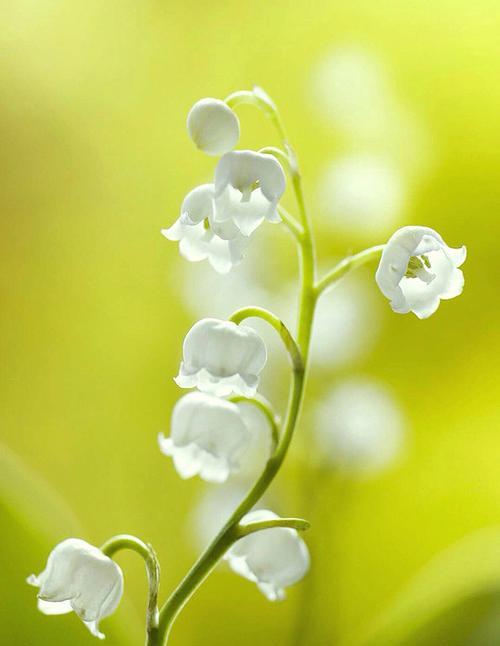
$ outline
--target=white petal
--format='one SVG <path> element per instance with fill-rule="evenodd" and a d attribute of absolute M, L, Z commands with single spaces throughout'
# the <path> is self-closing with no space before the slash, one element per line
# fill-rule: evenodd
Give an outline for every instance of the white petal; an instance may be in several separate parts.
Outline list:
<path fill-rule="evenodd" d="M 467 255 L 467 250 L 465 245 L 460 248 L 456 249 L 447 247 L 447 253 L 452 259 L 454 263 L 455 267 L 459 267 L 465 262 Z"/>
<path fill-rule="evenodd" d="M 164 455 L 171 457 L 174 451 L 174 447 L 173 442 L 171 438 L 167 437 L 161 432 L 158 436 L 158 442 L 160 450 Z"/>
<path fill-rule="evenodd" d="M 460 295 L 462 293 L 464 286 L 464 274 L 460 269 L 456 269 L 452 274 L 445 290 L 441 293 L 440 298 L 445 300 L 453 298 Z"/>
<path fill-rule="evenodd" d="M 228 185 L 215 201 L 213 224 L 214 231 L 223 238 L 232 239 L 242 234 L 248 237 L 257 229 L 264 219 L 274 222 L 281 222 L 276 213 L 275 205 L 270 203 L 264 196 L 260 188 L 253 190 L 249 200 L 243 201 L 239 191 Z"/>
<path fill-rule="evenodd" d="M 179 241 L 179 249 L 182 256 L 190 262 L 199 262 L 207 259 L 213 268 L 219 273 L 227 273 L 236 265 L 242 262 L 248 241 L 236 228 L 231 240 L 222 239 L 211 230 L 206 228 L 204 221 L 197 224 L 185 224 L 181 216 L 169 229 L 163 229 L 162 233 L 167 239 Z"/>
<path fill-rule="evenodd" d="M 174 447 L 173 452 L 173 457 L 174 465 L 179 475 L 184 479 L 188 479 L 197 475 L 200 470 L 200 450 L 195 444 L 191 444 L 184 447 Z"/>
<path fill-rule="evenodd" d="M 218 458 L 207 453 L 205 453 L 203 464 L 200 470 L 200 477 L 208 482 L 215 483 L 222 483 L 226 481 L 230 473 L 230 469 L 226 460 L 222 458 Z"/>
<path fill-rule="evenodd" d="M 161 230 L 162 235 L 169 240 L 174 241 L 179 241 L 182 237 L 184 233 L 184 227 L 179 219 L 174 222 L 174 223 L 171 227 L 162 229 Z"/>
<path fill-rule="evenodd" d="M 205 238 L 205 228 L 203 223 L 193 226 L 185 226 L 179 242 L 179 250 L 182 256 L 187 260 L 191 262 L 197 262 L 205 260 L 207 258 L 208 254 L 207 244 Z"/>
<path fill-rule="evenodd" d="M 66 614 L 73 611 L 71 603 L 69 600 L 57 602 L 52 602 L 44 600 L 39 598 L 37 604 L 39 609 L 43 614 L 50 615 L 59 615 Z"/>
<path fill-rule="evenodd" d="M 206 237 L 206 251 L 209 262 L 214 269 L 219 273 L 223 274 L 228 273 L 231 269 L 242 261 L 249 240 L 240 235 L 230 240 L 224 240 L 211 232 L 207 232 Z"/>
<path fill-rule="evenodd" d="M 98 639 L 103 640 L 105 639 L 105 635 L 101 632 L 99 630 L 97 621 L 88 622 L 84 621 L 85 626 L 86 626 L 93 636 L 97 637 Z"/>
<path fill-rule="evenodd" d="M 188 193 L 183 202 L 181 208 L 181 216 L 183 224 L 198 224 L 212 215 L 213 206 L 214 188 L 214 184 L 204 184 L 196 187 Z"/>
<path fill-rule="evenodd" d="M 439 307 L 440 301 L 439 297 L 435 297 L 430 300 L 417 304 L 412 307 L 412 310 L 417 317 L 422 320 L 428 318 L 437 311 Z"/>
<path fill-rule="evenodd" d="M 265 198 L 272 204 L 276 204 L 283 194 L 286 186 L 286 180 L 284 172 L 280 164 L 273 156 L 252 151 L 245 150 L 229 152 L 219 160 L 215 173 L 215 199 L 219 197 L 225 189 L 229 185 L 244 194 L 258 183 Z"/>
<path fill-rule="evenodd" d="M 274 584 L 270 583 L 265 583 L 259 582 L 258 585 L 259 590 L 264 594 L 269 601 L 280 601 L 284 600 L 286 596 L 284 588 L 277 588 Z"/>

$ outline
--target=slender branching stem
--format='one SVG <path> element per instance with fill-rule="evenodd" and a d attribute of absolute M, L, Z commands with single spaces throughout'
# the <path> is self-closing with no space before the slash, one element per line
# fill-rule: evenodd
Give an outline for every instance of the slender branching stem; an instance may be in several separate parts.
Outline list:
<path fill-rule="evenodd" d="M 101 547 L 101 551 L 106 555 L 111 558 L 119 551 L 124 550 L 130 550 L 135 552 L 141 556 L 145 563 L 148 579 L 149 588 L 146 621 L 146 629 L 147 637 L 146 646 L 162 643 L 157 641 L 158 637 L 158 622 L 159 618 L 158 603 L 158 596 L 160 581 L 160 566 L 155 552 L 152 546 L 131 535 L 122 534 L 113 537 L 106 541 Z"/>
<path fill-rule="evenodd" d="M 238 538 L 242 538 L 256 532 L 274 528 L 290 528 L 299 531 L 304 531 L 310 528 L 310 523 L 305 520 L 297 518 L 277 518 L 268 520 L 258 521 L 242 524 L 238 524 L 237 533 Z"/>
<path fill-rule="evenodd" d="M 303 360 L 301 350 L 296 341 L 282 320 L 271 312 L 263 308 L 254 306 L 250 306 L 238 310 L 231 315 L 229 319 L 235 323 L 239 324 L 244 320 L 250 318 L 260 318 L 273 327 L 278 333 L 289 355 L 292 365 L 296 369 L 301 369 L 303 366 Z"/>
<path fill-rule="evenodd" d="M 284 162 L 286 169 L 291 172 L 290 164 L 290 160 L 287 153 L 279 148 L 272 146 L 267 146 L 262 148 L 258 152 L 260 153 L 272 155 L 279 161 Z"/>
<path fill-rule="evenodd" d="M 316 295 L 319 297 L 325 290 L 333 285 L 344 276 L 352 270 L 362 266 L 370 262 L 379 258 L 385 246 L 386 245 L 377 245 L 345 258 L 341 261 L 331 270 L 316 284 L 315 289 Z"/>
<path fill-rule="evenodd" d="M 293 236 L 297 242 L 300 242 L 304 236 L 304 230 L 302 226 L 285 208 L 278 204 L 278 212 L 282 220 L 286 227 L 290 232 Z"/>

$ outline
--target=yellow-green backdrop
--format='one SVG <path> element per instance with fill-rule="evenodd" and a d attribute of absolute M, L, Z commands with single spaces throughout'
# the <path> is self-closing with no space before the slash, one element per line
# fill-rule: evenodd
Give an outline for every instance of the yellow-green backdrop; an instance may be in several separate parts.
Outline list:
<path fill-rule="evenodd" d="M 157 448 L 156 433 L 168 429 L 169 412 L 180 394 L 172 379 L 178 367 L 182 337 L 196 317 L 184 302 L 178 282 L 183 260 L 158 231 L 175 219 L 184 193 L 211 174 L 214 161 L 195 150 L 184 129 L 186 110 L 201 96 L 223 96 L 258 82 L 276 99 L 303 164 L 305 190 L 314 205 L 318 179 L 327 161 L 344 150 L 345 141 L 315 107 L 314 73 L 322 59 L 337 48 L 359 46 L 381 61 L 399 101 L 411 108 L 424 125 L 432 159 L 398 217 L 398 224 L 425 224 L 437 228 L 451 246 L 468 245 L 464 296 L 443 305 L 429 321 L 394 314 L 367 275 L 382 330 L 373 349 L 341 373 L 370 375 L 388 383 L 406 413 L 410 437 L 404 458 L 384 475 L 339 487 L 334 477 L 318 491 L 301 477 L 299 450 L 307 450 L 309 425 L 303 423 L 295 453 L 273 488 L 282 513 L 308 515 L 308 500 L 318 504 L 310 540 L 315 547 L 314 583 L 305 597 L 298 584 L 281 604 L 269 604 L 250 583 L 222 569 L 213 574 L 179 618 L 171 644 L 294 644 L 293 634 L 307 602 L 309 620 L 302 645 L 363 644 L 400 595 L 416 596 L 393 613 L 400 626 L 374 643 L 486 646 L 500 639 L 499 568 L 500 556 L 500 457 L 498 367 L 498 258 L 500 187 L 500 9 L 497 0 L 264 1 L 204 0 L 3 0 L 0 11 L 2 28 L 1 95 L 0 327 L 1 535 L 0 643 L 20 646 L 93 643 L 75 616 L 48 618 L 37 613 L 34 592 L 23 579 L 42 568 L 51 545 L 74 533 L 97 544 L 116 533 L 131 532 L 153 543 L 161 559 L 163 597 L 180 579 L 197 555 L 189 534 L 190 515 L 206 485 L 197 481 L 182 482 Z M 126 599 L 114 617 L 102 624 L 110 644 L 141 644 L 146 586 L 142 566 L 132 554 L 118 557 L 126 573 Z M 384 242 L 390 231 L 358 237 L 322 227 L 323 213 L 314 211 L 322 264 L 362 246 Z M 269 125 L 248 107 L 240 109 L 244 146 L 277 143 Z M 291 240 L 278 234 L 266 255 L 278 258 L 277 282 L 295 269 Z M 415 576 L 435 556 L 424 594 L 415 593 Z M 457 554 L 439 556 L 447 547 L 485 527 L 494 528 L 456 548 Z M 321 398 L 324 378 L 311 377 L 309 400 Z M 484 581 L 467 583 L 484 569 Z M 403 136 L 397 145 L 404 157 L 406 143 Z"/>

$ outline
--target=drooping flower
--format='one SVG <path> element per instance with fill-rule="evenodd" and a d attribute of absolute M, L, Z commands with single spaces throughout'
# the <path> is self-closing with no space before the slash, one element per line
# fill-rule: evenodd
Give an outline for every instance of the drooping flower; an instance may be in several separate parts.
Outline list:
<path fill-rule="evenodd" d="M 396 231 L 385 246 L 376 274 L 376 281 L 383 294 L 390 300 L 392 309 L 398 313 L 414 312 L 418 318 L 423 319 L 433 314 L 438 308 L 441 299 L 450 299 L 462 293 L 465 278 L 459 268 L 466 259 L 466 246 L 456 249 L 448 247 L 439 234 L 431 228 L 420 226 L 407 226 Z"/>
<path fill-rule="evenodd" d="M 249 237 L 266 218 L 270 222 L 281 222 L 276 208 L 286 186 L 285 174 L 280 164 L 272 155 L 245 150 L 226 153 L 218 162 L 215 173 L 215 209 L 211 222 L 213 230 L 223 239 L 232 239 L 241 234 Z"/>
<path fill-rule="evenodd" d="M 159 437 L 160 450 L 166 455 L 172 457 L 176 469 L 182 478 L 189 478 L 197 475 L 209 482 L 224 482 L 232 472 L 238 471 L 241 465 L 241 461 L 251 442 L 251 432 L 247 427 L 237 404 L 214 396 L 194 391 L 181 398 L 174 408 L 171 423 L 171 435 L 167 438 L 162 433 Z"/>
<path fill-rule="evenodd" d="M 233 322 L 210 318 L 206 318 L 197 322 L 186 335 L 183 346 L 183 360 L 180 366 L 179 375 L 174 379 L 181 388 L 197 387 L 199 390 L 219 396 L 226 396 L 233 393 L 249 397 L 254 396 L 258 386 L 259 376 L 267 361 L 267 351 L 262 338 L 250 327 L 242 324 L 238 325 Z"/>
<path fill-rule="evenodd" d="M 187 127 L 190 137 L 198 148 L 209 155 L 222 155 L 233 149 L 237 144 L 240 133 L 240 127 L 238 117 L 224 101 L 212 98 L 204 98 L 195 103 L 187 116 Z"/>
<path fill-rule="evenodd" d="M 64 614 L 74 611 L 85 624 L 92 634 L 100 639 L 104 639 L 104 635 L 99 630 L 99 621 L 112 614 L 120 602 L 123 592 L 123 575 L 119 566 L 99 549 L 80 539 L 71 538 L 59 543 L 50 553 L 45 570 L 38 576 L 32 575 L 27 579 L 28 583 L 38 588 L 38 607 L 43 614 L 52 615 Z"/>
<path fill-rule="evenodd" d="M 294 528 L 270 528 L 250 534 L 236 542 L 224 556 L 233 571 L 247 579 L 256 583 L 261 592 L 271 601 L 280 600 L 285 597 L 285 588 L 297 582 L 304 577 L 309 569 L 310 563 L 309 553 L 306 545 Z M 241 522 L 242 524 L 280 518 L 270 510 L 256 510 L 245 515 Z"/>
<path fill-rule="evenodd" d="M 209 223 L 213 215 L 214 184 L 205 184 L 197 187 L 188 193 L 182 204 L 180 217 L 170 228 L 160 231 L 168 240 L 179 241 L 179 248 L 181 255 L 189 261 L 196 262 L 207 260 L 216 271 L 222 274 L 227 273 L 236 265 L 240 263 L 248 243 L 248 238 L 240 234 L 229 240 L 224 240 L 215 234 L 211 228 Z"/>
<path fill-rule="evenodd" d="M 352 378 L 336 386 L 324 399 L 315 411 L 314 429 L 319 448 L 318 457 L 349 476 L 369 476 L 381 471 L 397 459 L 402 451 L 404 444 L 406 432 L 404 417 L 391 393 L 380 383 L 364 378 Z"/>

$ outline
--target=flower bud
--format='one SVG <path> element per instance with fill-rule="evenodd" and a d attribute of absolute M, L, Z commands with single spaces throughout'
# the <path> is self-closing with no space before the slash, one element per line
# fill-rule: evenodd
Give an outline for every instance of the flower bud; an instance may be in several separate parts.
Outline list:
<path fill-rule="evenodd" d="M 195 103 L 187 116 L 187 127 L 189 135 L 199 149 L 208 154 L 216 156 L 222 155 L 235 147 L 239 139 L 240 129 L 238 117 L 223 101 L 212 98 L 204 98 Z"/>

